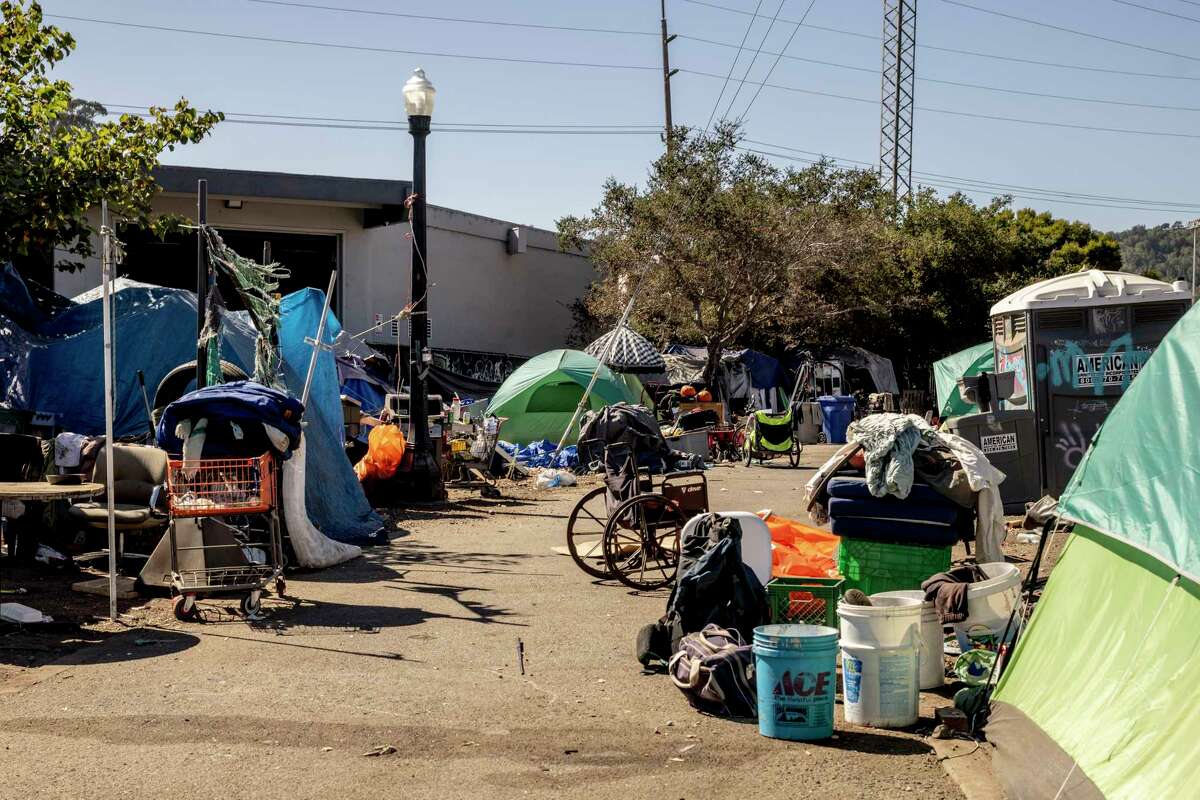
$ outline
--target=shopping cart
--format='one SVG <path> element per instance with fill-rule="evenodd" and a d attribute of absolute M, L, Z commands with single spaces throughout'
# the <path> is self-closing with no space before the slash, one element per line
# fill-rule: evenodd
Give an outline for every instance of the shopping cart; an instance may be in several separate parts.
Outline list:
<path fill-rule="evenodd" d="M 457 488 L 478 489 L 482 497 L 492 499 L 501 498 L 497 479 L 493 476 L 491 465 L 500 437 L 500 430 L 507 418 L 487 417 L 475 425 L 474 435 L 468 438 L 452 439 L 450 447 L 450 467 L 452 486 Z"/>
<path fill-rule="evenodd" d="M 182 621 L 192 621 L 200 617 L 194 600 L 201 595 L 210 596 L 243 594 L 240 605 L 246 617 L 258 616 L 262 590 L 273 580 L 276 594 L 282 596 L 286 588 L 282 575 L 284 560 L 277 505 L 278 487 L 274 458 L 269 454 L 247 458 L 169 460 L 167 487 L 170 518 L 171 588 L 176 595 L 175 616 Z"/>

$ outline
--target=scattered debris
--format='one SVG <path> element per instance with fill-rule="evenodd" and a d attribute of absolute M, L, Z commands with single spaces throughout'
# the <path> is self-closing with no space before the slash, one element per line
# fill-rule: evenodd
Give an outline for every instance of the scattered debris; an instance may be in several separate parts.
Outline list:
<path fill-rule="evenodd" d="M 333 751 L 334 748 L 329 746 L 325 746 L 321 748 L 321 752 L 329 752 Z"/>
<path fill-rule="evenodd" d="M 360 754 L 364 757 L 375 757 L 392 754 L 397 752 L 397 748 L 391 745 L 379 745 L 366 752 Z"/>

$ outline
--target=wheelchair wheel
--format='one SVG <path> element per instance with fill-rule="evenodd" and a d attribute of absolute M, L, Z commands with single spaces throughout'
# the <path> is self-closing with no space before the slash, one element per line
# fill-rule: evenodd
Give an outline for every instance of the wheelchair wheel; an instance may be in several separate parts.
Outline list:
<path fill-rule="evenodd" d="M 659 589 L 672 584 L 676 573 L 681 534 L 686 520 L 678 504 L 659 493 L 639 495 L 623 503 L 614 510 L 606 528 L 603 546 L 605 561 L 611 575 L 630 588 L 642 591 Z"/>
<path fill-rule="evenodd" d="M 579 568 L 591 576 L 602 579 L 610 577 L 604 558 L 603 541 L 608 520 L 605 487 L 601 486 L 585 494 L 572 511 L 567 526 L 567 541 L 568 551 Z"/>
<path fill-rule="evenodd" d="M 788 453 L 790 465 L 793 468 L 797 468 L 800 463 L 800 457 L 802 452 L 803 446 L 797 438 L 793 438 L 792 446 Z"/>

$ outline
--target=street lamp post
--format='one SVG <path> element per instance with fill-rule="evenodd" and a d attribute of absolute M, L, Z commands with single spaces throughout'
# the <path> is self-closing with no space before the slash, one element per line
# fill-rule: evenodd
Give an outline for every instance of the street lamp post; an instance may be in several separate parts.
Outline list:
<path fill-rule="evenodd" d="M 417 68 L 403 87 L 405 108 L 413 141 L 412 196 L 408 204 L 412 230 L 410 348 L 409 358 L 410 422 L 410 439 L 413 449 L 412 481 L 411 485 L 412 499 L 429 501 L 441 499 L 444 495 L 440 466 L 433 451 L 428 420 L 426 375 L 432 360 L 429 348 L 428 283 L 428 252 L 426 246 L 426 140 L 429 132 L 436 91 L 421 68 Z"/>

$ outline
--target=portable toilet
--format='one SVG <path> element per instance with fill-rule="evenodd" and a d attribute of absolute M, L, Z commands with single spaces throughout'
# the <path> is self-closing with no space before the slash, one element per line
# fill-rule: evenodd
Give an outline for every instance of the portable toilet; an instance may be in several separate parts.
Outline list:
<path fill-rule="evenodd" d="M 1097 430 L 1166 333 L 1191 305 L 1191 293 L 1183 282 L 1172 284 L 1132 273 L 1090 270 L 1045 280 L 1019 290 L 992 306 L 990 317 L 997 373 L 1013 372 L 1012 396 L 1000 401 L 991 426 L 983 413 L 968 417 L 961 433 L 976 442 L 1000 470 L 1016 469 L 1022 474 L 1010 475 L 1000 486 L 1006 509 L 1015 504 L 1017 493 L 1036 500 L 1031 490 L 1037 485 L 1039 493 L 1059 497 Z M 1036 462 L 1037 481 L 1030 475 Z"/>

